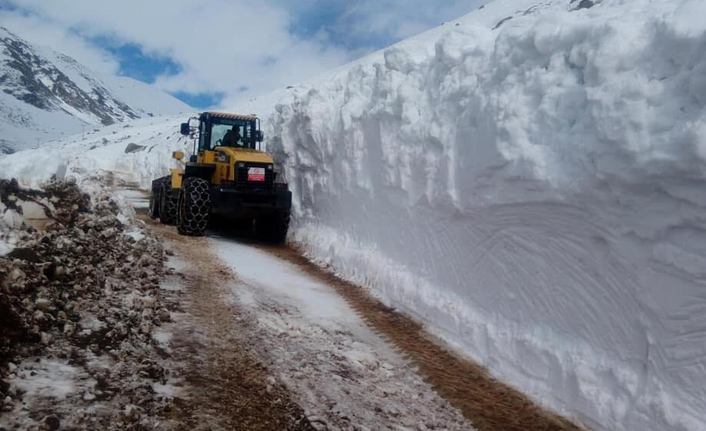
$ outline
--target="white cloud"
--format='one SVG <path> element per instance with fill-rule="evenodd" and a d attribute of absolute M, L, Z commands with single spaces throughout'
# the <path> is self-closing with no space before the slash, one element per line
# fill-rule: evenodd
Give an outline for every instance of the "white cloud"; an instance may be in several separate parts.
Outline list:
<path fill-rule="evenodd" d="M 57 2 L 53 0 L 6 0 L 30 15 L 23 18 L 22 14 L 14 13 L 16 20 L 32 21 L 31 31 L 17 31 L 17 26 L 9 25 L 22 37 L 43 43 L 78 57 L 92 67 L 105 70 L 108 66 L 99 49 L 78 50 L 77 36 L 71 36 L 70 30 L 86 37 L 109 37 L 120 43 L 140 44 L 145 53 L 170 57 L 184 69 L 177 75 L 158 77 L 156 85 L 169 91 L 195 93 L 218 92 L 247 95 L 266 91 L 304 79 L 345 62 L 350 57 L 344 50 L 326 46 L 317 40 L 299 40 L 289 33 L 290 17 L 285 9 L 266 3 L 241 0 L 182 0 L 178 2 L 163 0 L 122 0 L 118 2 L 106 2 L 91 0 L 74 0 Z M 38 29 L 47 36 L 39 35 Z"/>
<path fill-rule="evenodd" d="M 119 62 L 108 53 L 87 42 L 84 38 L 70 32 L 63 26 L 55 24 L 40 18 L 35 15 L 26 15 L 17 11 L 1 10 L 0 15 L 0 27 L 6 28 L 34 45 L 52 47 L 56 50 L 72 57 L 81 63 L 89 65 L 95 70 L 108 74 L 116 74 L 119 68 Z"/>
<path fill-rule="evenodd" d="M 450 17 L 468 12 L 471 5 L 482 0 L 444 0 L 443 5 L 415 0 L 268 0 L 257 2 L 242 0 L 130 0 L 113 1 L 78 0 L 0 0 L 0 5 L 13 5 L 15 10 L 2 9 L 0 23 L 31 42 L 43 44 L 70 55 L 93 68 L 110 73 L 117 72 L 118 62 L 105 51 L 82 38 L 104 37 L 117 44 L 130 43 L 140 46 L 145 54 L 170 58 L 181 66 L 180 74 L 157 77 L 156 85 L 170 92 L 203 93 L 221 92 L 227 94 L 229 102 L 299 82 L 339 65 L 366 51 L 364 47 L 339 43 L 341 39 L 372 37 L 397 40 L 439 23 L 442 16 Z M 305 9 L 336 7 L 341 12 L 329 22 L 318 23 L 322 30 L 306 38 L 296 35 L 305 33 L 291 27 L 302 22 L 299 13 Z"/>
<path fill-rule="evenodd" d="M 380 41 L 393 42 L 412 36 L 449 20 L 459 17 L 472 11 L 490 0 L 439 0 L 435 1 L 423 0 L 301 0 L 295 1 L 279 0 L 279 4 L 294 10 L 303 5 L 310 10 L 316 10 L 322 8 L 337 9 L 338 15 L 336 19 L 324 25 L 325 30 L 330 34 L 334 40 L 345 40 L 368 45 L 372 48 L 377 48 Z"/>

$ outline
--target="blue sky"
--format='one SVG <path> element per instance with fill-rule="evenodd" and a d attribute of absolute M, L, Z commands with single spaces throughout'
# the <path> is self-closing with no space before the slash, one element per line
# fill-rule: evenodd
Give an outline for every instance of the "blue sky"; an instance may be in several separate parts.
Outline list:
<path fill-rule="evenodd" d="M 110 3 L 91 0 L 0 0 L 0 24 L 33 43 L 45 45 L 64 53 L 101 72 L 128 76 L 158 86 L 198 109 L 232 102 L 296 83 L 469 12 L 483 4 L 485 0 L 439 0 L 432 2 L 417 0 L 267 0 L 256 2 L 249 0 L 125 0 Z"/>
<path fill-rule="evenodd" d="M 91 42 L 112 54 L 119 64 L 118 75 L 127 76 L 154 85 L 158 76 L 167 75 L 174 75 L 180 72 L 181 68 L 179 64 L 169 57 L 154 54 L 146 55 L 139 44 L 133 43 L 122 44 L 117 46 L 104 38 L 94 38 Z M 216 105 L 225 97 L 223 92 L 215 91 L 194 94 L 172 91 L 171 94 L 193 107 L 198 108 L 208 108 Z"/>

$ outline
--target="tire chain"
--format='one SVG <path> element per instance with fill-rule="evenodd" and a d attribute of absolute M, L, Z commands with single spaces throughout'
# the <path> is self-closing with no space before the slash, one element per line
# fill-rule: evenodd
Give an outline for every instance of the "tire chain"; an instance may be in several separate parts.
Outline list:
<path fill-rule="evenodd" d="M 193 177 L 185 180 L 182 189 L 182 195 L 179 202 L 181 207 L 179 213 L 178 230 L 180 234 L 192 236 L 202 236 L 204 233 L 208 224 L 209 215 L 211 203 L 209 186 L 208 182 L 202 179 Z"/>
<path fill-rule="evenodd" d="M 170 181 L 169 182 L 170 177 L 165 177 L 161 186 L 160 203 L 160 208 L 159 212 L 160 216 L 160 220 L 163 224 L 172 225 L 176 224 L 177 220 L 177 206 L 178 200 L 173 196 Z"/>

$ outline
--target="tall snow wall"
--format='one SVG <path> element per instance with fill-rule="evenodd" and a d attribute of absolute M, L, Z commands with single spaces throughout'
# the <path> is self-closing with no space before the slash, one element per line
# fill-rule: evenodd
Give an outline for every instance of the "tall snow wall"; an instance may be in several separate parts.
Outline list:
<path fill-rule="evenodd" d="M 706 94 L 706 1 L 608 0 L 601 2 L 545 2 L 500 0 L 469 15 L 303 85 L 252 102 L 248 108 L 263 115 L 271 150 L 282 162 L 295 197 L 296 223 L 292 235 L 314 259 L 329 265 L 342 276 L 368 287 L 386 302 L 422 320 L 437 334 L 546 406 L 565 413 L 596 430 L 706 430 Z"/>

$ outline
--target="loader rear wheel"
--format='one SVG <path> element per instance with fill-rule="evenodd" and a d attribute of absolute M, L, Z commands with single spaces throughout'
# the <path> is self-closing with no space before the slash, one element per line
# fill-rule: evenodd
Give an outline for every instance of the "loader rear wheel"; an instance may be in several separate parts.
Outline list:
<path fill-rule="evenodd" d="M 270 215 L 257 218 L 255 222 L 255 228 L 257 236 L 263 241 L 279 244 L 285 241 L 288 230 L 290 219 L 290 215 L 289 211 L 284 211 L 271 215 Z"/>
<path fill-rule="evenodd" d="M 153 181 L 152 183 L 149 200 L 149 208 L 148 213 L 150 218 L 155 219 L 159 217 L 159 213 L 160 193 L 162 184 L 167 177 L 163 177 Z"/>
<path fill-rule="evenodd" d="M 170 177 L 165 177 L 165 178 L 160 187 L 159 212 L 160 222 L 169 225 L 174 225 L 177 221 L 177 206 L 178 200 L 172 191 Z"/>
<path fill-rule="evenodd" d="M 178 232 L 183 235 L 194 236 L 203 236 L 208 224 L 211 203 L 209 185 L 208 181 L 195 177 L 185 179 L 183 184 L 179 198 L 178 209 Z"/>

